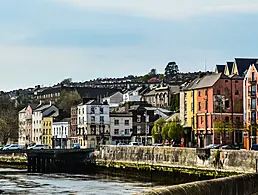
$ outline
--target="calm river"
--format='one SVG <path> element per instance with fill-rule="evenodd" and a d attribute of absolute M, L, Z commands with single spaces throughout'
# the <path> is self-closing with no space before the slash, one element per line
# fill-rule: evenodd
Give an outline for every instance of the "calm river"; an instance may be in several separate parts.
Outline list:
<path fill-rule="evenodd" d="M 125 179 L 118 177 L 110 177 L 98 175 L 80 175 L 58 174 L 49 174 L 45 175 L 39 174 L 29 174 L 24 171 L 13 169 L 0 168 L 0 194 L 34 195 L 39 194 L 41 195 L 46 194 L 56 194 L 63 195 L 67 194 L 98 195 L 118 195 L 123 194 L 127 195 L 149 189 L 153 187 L 153 183 L 146 183 L 143 181 L 141 182 L 130 179 Z"/>

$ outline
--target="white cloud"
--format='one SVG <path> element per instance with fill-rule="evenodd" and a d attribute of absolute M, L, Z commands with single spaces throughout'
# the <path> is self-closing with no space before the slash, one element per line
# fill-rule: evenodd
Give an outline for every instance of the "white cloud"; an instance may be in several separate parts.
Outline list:
<path fill-rule="evenodd" d="M 127 13 L 139 15 L 151 17 L 171 18 L 175 19 L 188 17 L 193 15 L 204 14 L 215 12 L 241 12 L 258 11 L 258 4 L 257 0 L 250 0 L 246 1 L 240 0 L 54 0 L 61 3 L 67 3 L 76 6 L 80 8 L 95 9 L 103 11 L 114 11 L 123 13 L 125 12 Z"/>

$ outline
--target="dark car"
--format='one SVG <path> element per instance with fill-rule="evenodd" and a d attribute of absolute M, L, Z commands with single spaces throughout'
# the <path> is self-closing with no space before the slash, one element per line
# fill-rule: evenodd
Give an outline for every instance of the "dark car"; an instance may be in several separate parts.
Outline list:
<path fill-rule="evenodd" d="M 221 149 L 232 150 L 240 150 L 240 147 L 239 146 L 231 145 L 225 145 L 221 147 Z"/>
<path fill-rule="evenodd" d="M 73 149 L 80 149 L 80 144 L 78 143 L 74 143 L 73 145 Z"/>
<path fill-rule="evenodd" d="M 251 150 L 258 151 L 258 144 L 253 144 L 251 148 Z"/>

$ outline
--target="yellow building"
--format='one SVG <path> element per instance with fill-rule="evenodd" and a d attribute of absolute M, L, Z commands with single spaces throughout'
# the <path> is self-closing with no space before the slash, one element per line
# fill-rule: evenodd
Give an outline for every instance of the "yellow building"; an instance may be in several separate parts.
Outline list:
<path fill-rule="evenodd" d="M 47 145 L 52 148 L 52 128 L 53 118 L 51 117 L 43 117 L 42 124 L 42 144 Z"/>
<path fill-rule="evenodd" d="M 186 91 L 187 99 L 187 107 L 186 105 L 187 113 L 187 120 L 186 122 L 188 123 L 186 123 L 188 127 L 192 127 L 193 111 L 193 93 L 191 89 L 190 91 Z"/>

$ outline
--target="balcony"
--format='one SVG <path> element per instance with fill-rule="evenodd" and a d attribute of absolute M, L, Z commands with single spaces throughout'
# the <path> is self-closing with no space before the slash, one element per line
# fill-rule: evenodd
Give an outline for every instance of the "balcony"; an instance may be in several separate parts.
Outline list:
<path fill-rule="evenodd" d="M 251 97 L 256 97 L 256 91 L 248 91 L 248 96 Z"/>
<path fill-rule="evenodd" d="M 253 85 L 256 85 L 257 81 L 256 78 L 248 78 L 248 82 Z"/>

